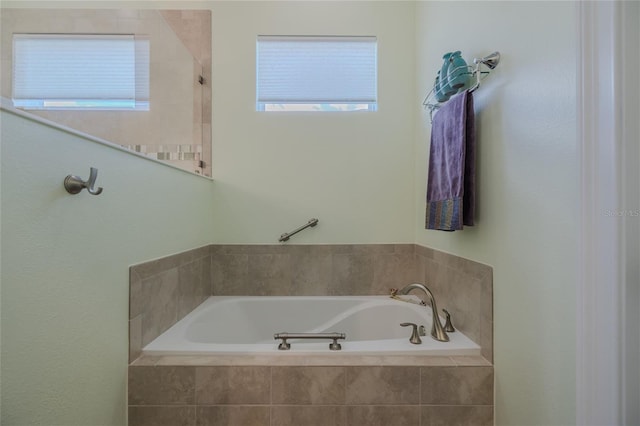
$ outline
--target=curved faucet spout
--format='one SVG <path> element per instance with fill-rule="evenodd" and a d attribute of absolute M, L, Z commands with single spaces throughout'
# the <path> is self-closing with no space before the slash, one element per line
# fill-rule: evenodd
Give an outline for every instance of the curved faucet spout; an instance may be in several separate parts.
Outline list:
<path fill-rule="evenodd" d="M 417 283 L 413 283 L 397 291 L 397 295 L 407 295 L 411 291 L 417 289 L 423 291 L 428 298 L 432 309 L 432 324 L 431 335 L 435 340 L 446 342 L 450 340 L 439 318 L 438 311 L 435 299 L 431 291 L 424 285 Z"/>

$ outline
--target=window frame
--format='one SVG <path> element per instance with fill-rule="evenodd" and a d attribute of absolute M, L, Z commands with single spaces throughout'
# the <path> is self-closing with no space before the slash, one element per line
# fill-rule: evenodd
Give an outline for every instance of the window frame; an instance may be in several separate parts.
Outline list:
<path fill-rule="evenodd" d="M 96 111 L 107 110 L 130 111 L 149 111 L 150 75 L 150 49 L 148 37 L 130 34 L 42 33 L 13 33 L 12 98 L 14 107 L 26 110 L 77 110 Z M 59 61 L 45 59 L 39 62 L 34 57 L 43 54 L 45 47 L 53 48 L 57 42 L 59 51 L 47 50 L 46 55 L 54 54 Z M 102 53 L 109 58 L 96 58 L 100 55 L 90 51 L 91 43 L 97 48 L 102 44 L 107 47 Z M 75 42 L 83 47 L 85 53 L 70 54 L 70 47 Z M 120 73 L 110 67 L 120 65 Z M 96 82 L 105 83 L 96 89 Z M 81 94 L 82 90 L 86 90 L 86 94 Z M 121 96 L 113 96 L 114 92 Z"/>
<path fill-rule="evenodd" d="M 376 36 L 334 36 L 272 35 L 258 35 L 256 39 L 256 112 L 369 112 L 378 111 L 378 41 Z M 322 98 L 318 95 L 318 91 L 323 85 L 325 90 L 321 95 L 342 89 L 346 90 L 334 97 Z M 348 70 L 340 75 L 327 75 L 329 65 Z M 265 53 L 265 44 L 275 45 L 281 42 L 285 45 L 273 48 Z M 318 42 L 321 52 L 313 52 L 309 45 Z M 288 43 L 290 48 L 298 44 L 302 46 L 296 51 L 297 47 L 293 48 L 293 52 L 287 52 L 285 48 Z M 358 79 L 355 90 L 348 85 Z M 332 43 L 344 43 L 337 50 Z M 280 54 L 292 53 L 289 57 L 276 57 Z M 264 90 L 263 83 L 266 81 L 271 86 Z M 269 57 L 262 61 L 261 54 Z M 307 77 L 307 75 L 315 76 L 316 80 Z M 294 81 L 286 81 L 288 76 Z M 292 90 L 300 90 L 292 95 Z M 301 59 L 310 59 L 302 63 Z"/>

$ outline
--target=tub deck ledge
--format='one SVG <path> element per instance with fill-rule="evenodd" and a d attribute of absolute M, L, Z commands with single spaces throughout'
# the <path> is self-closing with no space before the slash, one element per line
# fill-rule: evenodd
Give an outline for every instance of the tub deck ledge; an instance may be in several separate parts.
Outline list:
<path fill-rule="evenodd" d="M 129 365 L 136 366 L 262 366 L 266 365 L 273 366 L 490 366 L 493 364 L 481 356 L 448 356 L 418 355 L 390 355 L 320 354 L 236 354 L 214 355 L 147 355 L 143 354 Z"/>

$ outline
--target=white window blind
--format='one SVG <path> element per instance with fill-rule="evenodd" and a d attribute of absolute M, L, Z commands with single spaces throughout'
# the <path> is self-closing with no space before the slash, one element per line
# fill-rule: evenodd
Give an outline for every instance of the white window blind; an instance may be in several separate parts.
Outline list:
<path fill-rule="evenodd" d="M 40 34 L 13 34 L 13 102 L 16 107 L 30 109 L 134 109 L 149 110 L 149 40 L 131 35 Z"/>
<path fill-rule="evenodd" d="M 266 104 L 366 104 L 373 110 L 377 101 L 377 44 L 376 37 L 350 37 L 334 36 L 320 37 L 298 36 L 258 36 L 257 43 L 257 108 L 263 111 Z"/>

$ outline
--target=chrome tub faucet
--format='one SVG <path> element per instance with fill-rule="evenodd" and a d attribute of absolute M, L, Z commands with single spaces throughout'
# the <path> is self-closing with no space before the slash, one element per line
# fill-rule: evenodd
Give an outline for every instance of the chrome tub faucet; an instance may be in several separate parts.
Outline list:
<path fill-rule="evenodd" d="M 428 298 L 432 311 L 432 323 L 431 336 L 438 341 L 446 342 L 450 340 L 439 318 L 438 311 L 435 299 L 431 291 L 424 285 L 417 283 L 412 283 L 394 293 L 398 295 L 407 295 L 411 291 L 417 289 L 423 291 Z"/>

